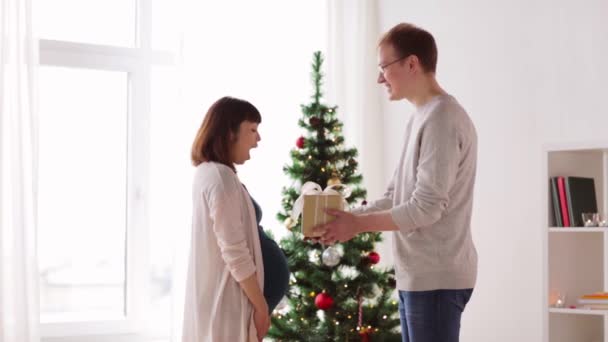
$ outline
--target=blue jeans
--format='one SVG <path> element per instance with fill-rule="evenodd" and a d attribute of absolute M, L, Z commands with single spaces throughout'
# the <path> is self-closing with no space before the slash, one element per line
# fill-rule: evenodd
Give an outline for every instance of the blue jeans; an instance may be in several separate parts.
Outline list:
<path fill-rule="evenodd" d="M 402 332 L 402 342 L 459 342 L 459 336 L 461 315 L 472 294 L 473 289 L 463 289 L 459 290 L 406 291 L 399 291 L 399 308 Z"/>

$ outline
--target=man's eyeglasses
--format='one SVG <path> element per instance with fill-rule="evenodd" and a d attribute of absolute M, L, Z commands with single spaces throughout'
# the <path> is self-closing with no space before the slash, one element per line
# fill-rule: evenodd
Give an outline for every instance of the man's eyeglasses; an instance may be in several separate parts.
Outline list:
<path fill-rule="evenodd" d="M 402 57 L 390 62 L 383 65 L 378 65 L 378 69 L 380 73 L 384 74 L 386 70 L 389 66 L 409 57 L 410 56 L 404 56 L 406 57 Z"/>

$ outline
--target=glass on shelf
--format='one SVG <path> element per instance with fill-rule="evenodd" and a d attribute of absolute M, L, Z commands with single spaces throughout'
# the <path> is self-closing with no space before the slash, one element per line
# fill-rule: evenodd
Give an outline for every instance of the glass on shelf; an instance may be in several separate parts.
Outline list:
<path fill-rule="evenodd" d="M 608 227 L 608 222 L 606 218 L 606 215 L 600 215 L 598 222 L 598 226 L 601 227 Z"/>
<path fill-rule="evenodd" d="M 582 217 L 583 223 L 585 227 L 598 227 L 600 223 L 600 217 L 599 213 L 582 213 Z"/>
<path fill-rule="evenodd" d="M 555 288 L 550 290 L 549 295 L 549 305 L 554 308 L 565 308 L 566 306 L 566 294 L 564 291 Z"/>

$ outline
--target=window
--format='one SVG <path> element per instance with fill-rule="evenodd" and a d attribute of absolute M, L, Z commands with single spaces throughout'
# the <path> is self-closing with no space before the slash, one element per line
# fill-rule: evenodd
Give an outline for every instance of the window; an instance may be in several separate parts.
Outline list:
<path fill-rule="evenodd" d="M 40 42 L 39 105 L 40 120 L 39 181 L 39 250 L 42 335 L 45 342 L 88 341 L 82 335 L 98 335 L 94 341 L 168 341 L 171 327 L 179 329 L 182 294 L 174 290 L 173 274 L 184 272 L 186 247 L 175 252 L 171 247 L 189 233 L 191 214 L 191 180 L 193 168 L 189 160 L 192 141 L 208 106 L 221 96 L 230 95 L 250 100 L 263 113 L 262 140 L 251 161 L 238 172 L 240 177 L 264 208 L 263 226 L 280 236 L 284 229 L 274 218 L 281 205 L 281 187 L 290 182 L 281 170 L 289 155 L 289 150 L 301 132 L 297 125 L 301 103 L 306 103 L 310 95 L 310 64 L 312 53 L 325 47 L 325 1 L 302 2 L 229 0 L 225 2 L 191 2 L 186 5 L 174 0 L 89 0 L 84 6 L 80 0 L 33 0 L 34 21 Z M 180 65 L 176 66 L 177 33 L 181 33 Z M 187 6 L 182 12 L 176 10 L 182 5 Z"/>
<path fill-rule="evenodd" d="M 99 316 L 121 318 L 125 313 L 125 239 L 127 231 L 126 194 L 128 123 L 128 73 L 120 72 L 45 66 L 40 69 L 39 78 L 40 102 L 39 163 L 39 252 L 41 313 L 43 322 Z"/>
<path fill-rule="evenodd" d="M 34 0 L 34 20 L 37 26 L 37 31 L 41 33 L 44 39 L 48 39 L 93 44 L 129 47 L 135 47 L 136 41 L 136 12 L 137 4 L 135 0 L 111 0 L 97 1 L 63 0 L 46 1 L 42 0 Z"/>
<path fill-rule="evenodd" d="M 41 321 L 43 339 L 85 335 L 131 334 L 140 332 L 152 317 L 150 308 L 167 299 L 167 287 L 170 277 L 166 270 L 155 267 L 150 254 L 149 199 L 149 122 L 153 104 L 150 97 L 152 70 L 159 67 L 172 72 L 174 57 L 170 50 L 153 49 L 151 35 L 152 17 L 162 18 L 155 9 L 168 0 L 113 0 L 95 1 L 61 0 L 55 1 L 33 0 L 33 14 L 36 33 L 40 40 L 40 67 L 38 77 L 39 101 L 39 176 L 38 208 Z M 165 34 L 158 45 L 167 48 L 175 37 Z M 163 100 L 163 94 L 158 94 L 157 102 Z"/>

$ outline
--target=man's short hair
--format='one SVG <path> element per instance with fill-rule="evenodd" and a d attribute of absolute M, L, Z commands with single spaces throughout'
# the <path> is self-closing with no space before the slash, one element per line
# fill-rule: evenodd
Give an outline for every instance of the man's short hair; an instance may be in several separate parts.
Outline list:
<path fill-rule="evenodd" d="M 378 46 L 389 44 L 394 48 L 399 57 L 404 58 L 410 55 L 416 55 L 425 72 L 430 72 L 435 73 L 438 53 L 434 37 L 427 31 L 409 23 L 400 23 L 392 28 L 381 37 Z"/>

